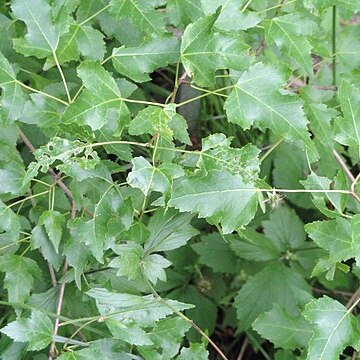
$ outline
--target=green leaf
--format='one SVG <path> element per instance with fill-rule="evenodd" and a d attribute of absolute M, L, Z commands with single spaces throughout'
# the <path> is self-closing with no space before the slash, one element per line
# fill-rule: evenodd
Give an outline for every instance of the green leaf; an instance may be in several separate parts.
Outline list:
<path fill-rule="evenodd" d="M 237 317 L 239 321 L 238 329 L 245 330 L 249 328 L 253 322 L 258 316 L 266 311 L 270 310 L 275 303 L 281 306 L 288 314 L 292 315 L 296 313 L 297 307 L 303 305 L 308 302 L 311 298 L 308 285 L 301 275 L 296 271 L 280 263 L 276 262 L 268 265 L 262 270 L 249 279 L 240 290 L 235 298 L 234 305 L 237 310 Z M 257 299 L 256 303 L 253 299 Z"/>
<path fill-rule="evenodd" d="M 14 121 L 21 115 L 25 102 L 25 97 L 20 85 L 16 78 L 16 76 L 13 68 L 9 62 L 0 51 L 0 86 L 3 90 L 1 101 L 1 105 L 2 109 L 0 113 L 4 114 L 6 120 Z"/>
<path fill-rule="evenodd" d="M 357 105 L 360 100 L 359 90 L 356 86 L 351 84 L 346 81 L 343 81 L 339 88 L 338 94 L 340 103 L 343 113 L 344 118 L 339 118 L 335 120 L 334 126 L 335 130 L 335 140 L 344 145 L 351 146 L 355 148 L 360 159 L 360 123 L 359 119 L 360 113 L 359 107 Z"/>
<path fill-rule="evenodd" d="M 212 170 L 205 176 L 194 176 L 183 179 L 174 187 L 169 204 L 171 206 L 177 208 L 182 212 L 189 211 L 193 213 L 198 213 L 199 217 L 208 218 L 213 222 L 221 224 L 225 234 L 230 233 L 236 229 L 249 223 L 255 214 L 257 206 L 257 195 L 252 186 L 245 184 L 240 176 L 235 176 L 223 171 Z"/>
<path fill-rule="evenodd" d="M 33 249 L 41 249 L 42 254 L 45 259 L 53 266 L 55 270 L 59 270 L 63 262 L 63 258 L 59 252 L 55 250 L 54 244 L 49 238 L 49 237 L 45 231 L 44 227 L 40 225 L 37 225 L 32 229 L 30 238 Z"/>
<path fill-rule="evenodd" d="M 239 125 L 244 129 L 248 129 L 254 124 L 263 131 L 269 129 L 286 140 L 294 142 L 301 141 L 309 152 L 312 160 L 316 159 L 317 153 L 313 143 L 307 130 L 307 120 L 304 114 L 301 100 L 281 89 L 285 82 L 284 75 L 273 66 L 257 63 L 242 74 L 225 103 L 225 106 L 229 121 Z"/>
<path fill-rule="evenodd" d="M 14 46 L 16 51 L 28 56 L 35 56 L 39 58 L 44 58 L 54 53 L 57 48 L 59 39 L 59 29 L 52 24 L 51 8 L 47 1 L 43 0 L 14 0 L 12 6 L 12 10 L 16 18 L 25 22 L 27 29 L 27 33 L 24 38 L 14 39 Z"/>
<path fill-rule="evenodd" d="M 194 343 L 190 345 L 190 348 L 182 348 L 180 355 L 175 359 L 180 360 L 208 360 L 209 353 L 208 352 L 204 347 L 202 344 L 198 344 Z"/>
<path fill-rule="evenodd" d="M 177 62 L 180 55 L 180 49 L 179 42 L 175 37 L 161 36 L 146 41 L 137 47 L 126 47 L 114 48 L 111 56 L 115 68 L 119 73 L 124 75 L 137 82 L 145 82 L 151 80 L 149 74 L 158 68 L 163 67 L 169 64 Z"/>
<path fill-rule="evenodd" d="M 84 126 L 87 125 L 94 131 L 102 128 L 108 122 L 112 120 L 116 121 L 121 128 L 129 122 L 129 112 L 127 107 L 123 100 L 119 89 L 114 79 L 98 62 L 85 61 L 77 68 L 78 76 L 82 79 L 85 89 L 80 97 L 68 107 L 63 116 L 62 121 L 62 127 L 65 131 L 69 131 L 68 126 L 71 128 L 73 122 L 76 122 L 76 128 L 80 125 Z"/>
<path fill-rule="evenodd" d="M 202 9 L 200 0 L 168 0 L 167 5 L 167 9 L 169 16 L 170 20 L 176 25 L 180 25 L 185 26 L 189 24 L 190 22 L 195 21 L 200 17 L 204 15 Z"/>
<path fill-rule="evenodd" d="M 265 31 L 266 37 L 266 41 L 269 43 L 275 43 L 281 49 L 284 56 L 294 59 L 303 71 L 311 78 L 313 78 L 313 66 L 311 56 L 311 51 L 312 47 L 306 36 L 311 36 L 316 24 L 309 19 L 300 16 L 296 14 L 288 14 L 283 16 L 273 18 L 268 24 Z"/>
<path fill-rule="evenodd" d="M 64 224 L 65 220 L 63 216 L 60 212 L 56 211 L 50 211 L 50 210 L 42 213 L 39 219 L 39 225 L 44 225 L 45 228 L 50 240 L 54 246 L 56 252 L 58 252 L 60 243 L 62 236 L 62 228 Z"/>
<path fill-rule="evenodd" d="M 280 206 L 271 213 L 268 220 L 261 223 L 264 229 L 264 234 L 276 245 L 278 249 L 285 251 L 289 249 L 297 249 L 305 244 L 306 235 L 304 229 L 304 225 L 294 210 L 289 208 L 285 206 Z"/>
<path fill-rule="evenodd" d="M 276 259 L 280 257 L 281 253 L 280 249 L 276 245 L 276 243 L 272 242 L 269 238 L 251 229 L 247 229 L 239 231 L 240 239 L 235 238 L 231 238 L 230 242 L 230 246 L 237 256 L 247 260 L 262 261 L 266 261 Z"/>
<path fill-rule="evenodd" d="M 21 227 L 19 217 L 8 207 L 0 200 L 0 255 L 8 254 L 12 254 L 16 252 L 19 246 L 18 241 L 20 238 L 20 233 Z"/>
<path fill-rule="evenodd" d="M 188 75 L 192 77 L 195 83 L 202 86 L 210 86 L 214 84 L 215 80 L 215 70 L 220 69 L 224 69 L 230 66 L 239 71 L 248 61 L 246 54 L 248 47 L 237 38 L 229 35 L 214 33 L 213 28 L 218 17 L 218 13 L 201 18 L 188 26 L 185 30 L 182 40 L 181 47 L 181 56 L 183 65 Z"/>
<path fill-rule="evenodd" d="M 348 346 L 352 346 L 356 349 L 359 349 L 359 340 L 360 333 L 358 320 L 351 314 L 351 310 L 347 309 L 337 301 L 325 296 L 319 299 L 315 299 L 305 306 L 305 310 L 303 314 L 305 318 L 314 324 L 314 332 L 309 344 L 307 359 L 332 360 L 338 359 L 343 350 Z"/>
<path fill-rule="evenodd" d="M 120 322 L 132 320 L 137 322 L 141 326 L 149 327 L 150 326 L 154 326 L 157 321 L 164 318 L 173 313 L 173 310 L 158 299 L 153 296 L 154 295 L 141 296 L 111 292 L 105 289 L 92 289 L 85 293 L 96 300 L 96 304 L 100 314 L 104 316 L 109 316 L 113 319 Z M 179 311 L 193 307 L 192 305 L 186 304 L 173 300 L 163 300 L 174 309 Z"/>
<path fill-rule="evenodd" d="M 205 13 L 207 14 L 214 13 L 221 5 L 221 10 L 218 18 L 214 25 L 218 28 L 223 31 L 232 32 L 241 30 L 245 30 L 251 28 L 255 26 L 261 21 L 261 17 L 254 12 L 248 10 L 244 12 L 240 10 L 245 7 L 245 1 L 231 0 L 201 0 L 202 6 Z"/>
<path fill-rule="evenodd" d="M 337 218 L 336 220 L 318 221 L 306 225 L 305 228 L 311 239 L 315 240 L 315 243 L 329 252 L 329 260 L 334 264 L 338 262 L 345 261 L 354 257 L 359 265 L 360 261 L 360 216 L 358 213 L 350 220 L 342 218 Z"/>
<path fill-rule="evenodd" d="M 173 209 L 165 210 L 159 208 L 150 219 L 148 226 L 151 234 L 145 243 L 145 251 L 148 253 L 171 250 L 176 249 L 186 244 L 189 239 L 198 234 L 198 231 L 189 224 L 193 216 L 187 213 L 180 213 Z"/>
<path fill-rule="evenodd" d="M 241 148 L 234 148 L 230 146 L 230 140 L 223 134 L 214 134 L 202 140 L 202 155 L 199 160 L 198 165 L 200 167 L 204 167 L 207 171 L 215 169 L 226 171 L 234 175 L 241 175 L 246 182 L 252 182 L 258 178 L 260 167 L 258 157 L 260 150 L 249 143 Z"/>
<path fill-rule="evenodd" d="M 104 36 L 101 32 L 89 26 L 83 26 L 80 24 L 73 24 L 69 27 L 69 31 L 60 38 L 57 50 L 57 57 L 60 64 L 63 64 L 70 61 L 79 61 L 81 56 L 86 60 L 102 60 L 106 50 L 104 39 L 103 41 Z M 54 59 L 49 58 L 45 65 L 45 69 L 55 65 Z"/>
<path fill-rule="evenodd" d="M 146 33 L 154 33 L 161 32 L 164 28 L 164 22 L 162 17 L 160 13 L 156 12 L 152 5 L 145 0 L 111 0 L 110 5 L 111 5 L 110 10 L 113 15 L 117 18 L 120 19 L 125 17 L 130 18 L 133 23 L 142 31 Z"/>
<path fill-rule="evenodd" d="M 213 233 L 201 237 L 201 241 L 190 246 L 200 256 L 199 263 L 210 267 L 214 272 L 227 273 L 236 273 L 237 269 L 237 261 L 236 257 L 231 249 L 229 244 L 225 241 L 226 239 L 219 234 Z"/>
<path fill-rule="evenodd" d="M 129 174 L 127 180 L 128 184 L 132 187 L 140 189 L 144 194 L 144 195 L 148 195 L 151 191 L 157 191 L 162 193 L 167 192 L 170 188 L 170 183 L 168 179 L 161 169 L 153 166 L 145 159 L 142 157 L 137 157 L 132 160 L 133 167 L 132 170 Z"/>
<path fill-rule="evenodd" d="M 1 329 L 1 332 L 5 334 L 17 342 L 28 342 L 27 350 L 33 351 L 40 350 L 45 348 L 52 342 L 53 325 L 51 321 L 48 316 L 43 313 L 35 310 L 31 312 L 31 317 L 27 319 L 21 318 L 9 324 L 5 327 Z"/>
<path fill-rule="evenodd" d="M 169 142 L 172 142 L 174 138 L 179 140 L 186 144 L 190 144 L 190 140 L 187 131 L 187 124 L 185 119 L 181 115 L 177 114 L 173 108 L 169 106 L 163 109 L 159 107 L 149 106 L 139 112 L 135 118 L 131 122 L 129 128 L 129 133 L 132 135 L 137 135 L 148 134 L 152 136 L 156 134 Z"/>
<path fill-rule="evenodd" d="M 191 326 L 188 322 L 178 317 L 174 318 L 169 318 L 159 321 L 149 335 L 150 338 L 157 347 L 162 349 L 161 354 L 162 358 L 172 358 L 178 353 L 183 337 L 185 333 Z"/>
<path fill-rule="evenodd" d="M 269 311 L 258 317 L 253 324 L 253 329 L 259 333 L 262 337 L 270 340 L 278 348 L 294 350 L 297 348 L 306 348 L 309 341 L 312 335 L 312 329 L 308 321 L 305 320 L 301 315 L 291 316 L 281 308 L 278 304 L 274 304 L 274 307 Z"/>
<path fill-rule="evenodd" d="M 9 302 L 18 303 L 24 303 L 29 296 L 31 290 L 33 289 L 35 277 L 40 279 L 41 275 L 41 272 L 39 267 L 35 261 L 29 258 L 16 255 L 5 255 L 0 257 L 0 271 L 5 273 L 4 288 L 8 290 L 8 296 Z M 17 310 L 18 316 L 21 311 Z"/>

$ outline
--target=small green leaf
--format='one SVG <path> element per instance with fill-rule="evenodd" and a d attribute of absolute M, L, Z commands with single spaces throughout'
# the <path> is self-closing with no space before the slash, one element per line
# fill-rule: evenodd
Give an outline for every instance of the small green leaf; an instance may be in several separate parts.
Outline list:
<path fill-rule="evenodd" d="M 180 355 L 175 359 L 180 360 L 208 360 L 209 356 L 209 354 L 202 344 L 192 343 L 189 348 L 182 348 Z"/>
<path fill-rule="evenodd" d="M 360 333 L 358 321 L 355 316 L 351 314 L 351 310 L 347 309 L 337 301 L 325 296 L 319 299 L 315 299 L 305 306 L 305 310 L 303 314 L 305 318 L 314 324 L 314 332 L 309 344 L 307 360 L 317 359 L 320 360 L 337 360 L 344 349 L 348 346 L 352 346 L 358 350 Z"/>
<path fill-rule="evenodd" d="M 56 252 L 58 252 L 60 243 L 62 236 L 62 228 L 64 224 L 65 220 L 63 216 L 60 212 L 56 211 L 49 211 L 51 210 L 43 212 L 39 219 L 39 225 L 44 225 L 45 228 L 50 240 L 54 246 Z"/>
<path fill-rule="evenodd" d="M 19 217 L 8 207 L 0 200 L 0 248 L 1 246 L 0 255 L 8 254 L 12 254 L 16 252 L 19 246 L 18 241 L 20 237 L 20 233 L 21 227 Z"/>
<path fill-rule="evenodd" d="M 5 327 L 1 329 L 1 332 L 5 334 L 17 342 L 28 342 L 27 350 L 33 351 L 40 350 L 45 348 L 52 342 L 53 325 L 51 321 L 48 316 L 43 313 L 35 310 L 31 312 L 31 317 L 27 319 L 21 318 L 9 324 Z"/>

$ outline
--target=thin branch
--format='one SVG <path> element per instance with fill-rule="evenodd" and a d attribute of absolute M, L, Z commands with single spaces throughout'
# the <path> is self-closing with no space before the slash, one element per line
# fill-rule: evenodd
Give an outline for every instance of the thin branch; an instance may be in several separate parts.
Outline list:
<path fill-rule="evenodd" d="M 237 360 L 242 360 L 246 350 L 248 343 L 248 339 L 247 336 L 243 342 L 241 349 L 237 358 Z"/>
<path fill-rule="evenodd" d="M 355 178 L 348 168 L 344 161 L 338 152 L 334 149 L 333 152 L 335 158 L 340 165 L 351 182 L 352 184 L 355 180 Z"/>
<path fill-rule="evenodd" d="M 71 98 L 69 90 L 67 84 L 64 74 L 62 70 L 59 62 L 55 51 L 53 51 L 53 55 L 54 59 L 55 62 L 61 77 L 65 90 L 68 100 L 69 103 L 71 103 Z"/>

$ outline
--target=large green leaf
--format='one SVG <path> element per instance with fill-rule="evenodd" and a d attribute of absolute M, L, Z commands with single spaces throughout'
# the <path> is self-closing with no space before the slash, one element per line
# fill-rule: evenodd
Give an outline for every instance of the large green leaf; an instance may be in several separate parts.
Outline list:
<path fill-rule="evenodd" d="M 271 309 L 275 303 L 280 305 L 283 309 L 291 315 L 296 314 L 297 310 L 297 306 L 301 306 L 308 302 L 311 298 L 308 285 L 299 273 L 281 263 L 276 262 L 268 265 L 262 270 L 248 280 L 238 293 L 235 299 L 234 305 L 237 311 L 237 317 L 239 321 L 239 329 L 244 330 L 248 329 L 256 318 L 261 314 Z M 256 303 L 253 299 L 257 299 Z"/>
<path fill-rule="evenodd" d="M 193 213 L 197 213 L 200 217 L 207 218 L 213 223 L 221 223 L 224 233 L 230 233 L 236 229 L 249 223 L 255 214 L 257 206 L 257 194 L 253 187 L 244 183 L 240 176 L 232 175 L 224 171 L 212 170 L 206 176 L 196 175 L 182 179 L 175 186 L 170 198 L 169 205 L 178 209 L 183 212 L 188 211 Z"/>
<path fill-rule="evenodd" d="M 313 66 L 311 56 L 311 51 L 312 47 L 306 36 L 311 35 L 316 25 L 309 19 L 293 14 L 289 14 L 280 17 L 276 17 L 269 22 L 266 28 L 266 40 L 270 43 L 275 43 L 282 51 L 283 55 L 288 56 L 296 61 L 296 62 L 305 73 L 311 78 L 313 78 Z"/>
<path fill-rule="evenodd" d="M 275 346 L 280 348 L 294 350 L 297 348 L 302 348 L 306 347 L 312 335 L 312 330 L 310 324 L 300 314 L 295 316 L 290 316 L 278 305 L 274 303 L 274 307 L 269 311 L 257 318 L 253 324 L 253 329 L 259 333 L 263 337 L 273 342 Z"/>
<path fill-rule="evenodd" d="M 270 129 L 285 139 L 294 142 L 301 141 L 309 152 L 312 160 L 316 159 L 317 153 L 307 128 L 307 121 L 302 106 L 302 102 L 295 96 L 285 92 L 282 88 L 284 84 L 285 80 L 282 73 L 273 66 L 257 63 L 244 72 L 236 84 L 225 104 L 226 111 L 228 115 L 229 121 L 239 125 L 244 129 L 248 129 L 254 125 L 262 130 Z"/>
<path fill-rule="evenodd" d="M 44 58 L 54 53 L 57 48 L 59 40 L 59 29 L 53 25 L 52 20 L 51 8 L 46 0 L 14 0 L 12 6 L 12 10 L 16 18 L 25 22 L 27 29 L 27 33 L 24 38 L 15 39 L 14 44 L 15 50 L 27 56 L 35 56 L 39 58 Z"/>
<path fill-rule="evenodd" d="M 214 84 L 215 80 L 215 70 L 226 68 L 230 66 L 236 70 L 240 70 L 248 61 L 246 54 L 248 47 L 240 40 L 236 37 L 229 35 L 225 35 L 212 31 L 219 13 L 215 14 L 201 18 L 188 26 L 185 30 L 182 40 L 181 47 L 181 54 L 182 62 L 187 73 L 194 78 L 194 82 L 202 86 L 210 86 Z"/>
<path fill-rule="evenodd" d="M 338 218 L 335 220 L 321 221 L 317 221 L 310 224 L 307 224 L 305 228 L 311 238 L 321 247 L 329 251 L 329 260 L 333 263 L 335 263 L 348 260 L 348 259 L 355 258 L 358 264 L 360 264 L 360 216 L 358 213 L 350 220 L 342 218 Z"/>
<path fill-rule="evenodd" d="M 130 18 L 133 23 L 142 31 L 150 33 L 154 33 L 161 32 L 164 28 L 164 22 L 162 17 L 160 13 L 156 12 L 152 5 L 148 1 L 144 0 L 111 0 L 111 6 L 110 10 L 112 14 L 116 17 L 120 19 L 126 17 Z"/>
<path fill-rule="evenodd" d="M 324 297 L 314 300 L 307 304 L 303 313 L 305 318 L 314 324 L 314 332 L 309 344 L 307 360 L 317 359 L 322 360 L 337 360 L 344 349 L 348 346 L 352 346 L 358 350 L 359 348 L 359 339 L 360 333 L 358 320 L 352 315 L 350 311 L 337 301 L 325 296 Z"/>
<path fill-rule="evenodd" d="M 67 108 L 62 119 L 61 128 L 65 131 L 69 131 L 73 126 L 76 128 L 80 125 L 87 125 L 93 130 L 97 130 L 101 128 L 109 121 L 114 120 L 117 122 L 120 129 L 128 123 L 129 117 L 129 113 L 126 105 L 123 100 L 119 89 L 113 77 L 97 62 L 85 61 L 78 68 L 78 76 L 82 79 L 85 89 L 80 97 Z"/>
<path fill-rule="evenodd" d="M 39 311 L 33 311 L 30 318 L 26 319 L 25 318 L 21 318 L 9 324 L 0 331 L 5 334 L 17 342 L 28 342 L 28 350 L 32 351 L 40 350 L 46 348 L 50 343 L 52 341 L 53 325 L 51 321 L 48 316 L 43 313 Z"/>
<path fill-rule="evenodd" d="M 214 25 L 222 31 L 232 32 L 241 30 L 245 30 L 251 28 L 255 26 L 261 21 L 261 17 L 253 11 L 248 10 L 242 11 L 245 7 L 247 1 L 231 0 L 201 0 L 202 5 L 203 9 L 206 14 L 213 13 L 221 6 L 221 10 L 218 18 Z"/>
<path fill-rule="evenodd" d="M 0 257 L 0 271 L 5 273 L 4 288 L 8 290 L 8 296 L 9 302 L 18 303 L 24 303 L 29 296 L 31 290 L 33 289 L 35 277 L 40 279 L 41 273 L 39 267 L 35 261 L 27 257 L 23 257 L 16 255 L 5 255 Z M 20 313 L 20 310 L 16 312 Z"/>
<path fill-rule="evenodd" d="M 149 74 L 158 68 L 163 67 L 169 64 L 177 62 L 180 55 L 179 41 L 174 37 L 163 36 L 152 38 L 137 47 L 126 47 L 114 48 L 111 56 L 115 68 L 119 73 L 124 75 L 137 82 L 145 82 L 151 80 Z"/>

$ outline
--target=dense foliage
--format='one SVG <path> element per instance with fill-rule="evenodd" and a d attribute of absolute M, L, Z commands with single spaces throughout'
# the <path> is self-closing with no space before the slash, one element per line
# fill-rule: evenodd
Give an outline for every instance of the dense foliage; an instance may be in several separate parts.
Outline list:
<path fill-rule="evenodd" d="M 237 359 L 314 360 L 355 359 L 360 348 L 360 326 L 356 310 L 359 301 L 360 255 L 360 38 L 360 0 L 14 0 L 0 3 L 0 75 L 1 97 L 0 122 L 0 239 L 1 325 L 0 358 L 5 360 L 28 359 L 124 359 L 165 360 Z"/>

